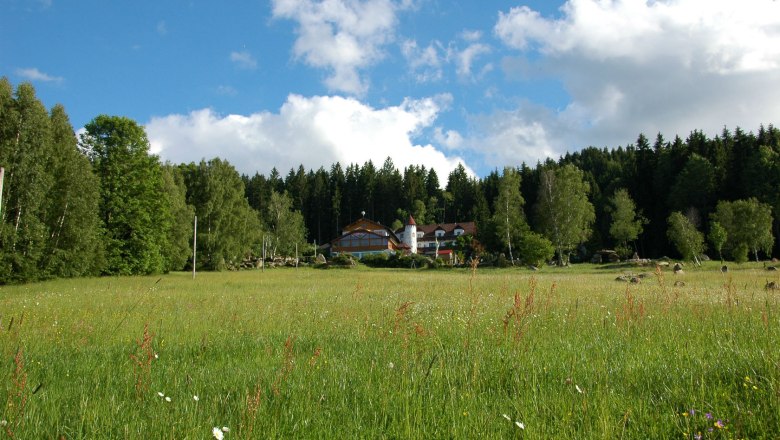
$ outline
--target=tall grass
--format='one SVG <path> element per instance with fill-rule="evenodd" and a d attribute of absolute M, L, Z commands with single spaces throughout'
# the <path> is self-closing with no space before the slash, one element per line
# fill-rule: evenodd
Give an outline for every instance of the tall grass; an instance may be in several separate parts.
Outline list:
<path fill-rule="evenodd" d="M 0 395 L 2 435 L 15 438 L 209 438 L 214 427 L 229 427 L 225 438 L 665 438 L 771 438 L 780 437 L 780 368 L 778 292 L 765 290 L 766 274 L 757 266 L 745 265 L 724 275 L 712 267 L 676 276 L 664 271 L 642 279 L 641 285 L 615 282 L 616 271 L 583 266 L 574 270 L 462 270 L 450 271 L 286 269 L 232 273 L 170 274 L 161 279 L 148 277 L 67 280 L 0 288 Z M 673 287 L 682 278 L 686 287 Z"/>

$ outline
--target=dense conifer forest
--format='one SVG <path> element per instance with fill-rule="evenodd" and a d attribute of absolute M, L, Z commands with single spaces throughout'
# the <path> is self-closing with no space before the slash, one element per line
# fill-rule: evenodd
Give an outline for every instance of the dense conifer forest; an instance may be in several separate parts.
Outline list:
<path fill-rule="evenodd" d="M 0 210 L 0 284 L 49 278 L 107 274 L 147 274 L 190 268 L 194 215 L 198 217 L 198 267 L 217 270 L 236 268 L 250 255 L 259 256 L 263 242 L 273 255 L 287 255 L 329 242 L 364 211 L 367 217 L 396 228 L 411 214 L 419 224 L 476 221 L 479 252 L 510 257 L 528 263 L 556 257 L 560 263 L 587 260 L 595 250 L 611 248 L 626 256 L 698 259 L 703 255 L 740 261 L 777 256 L 780 245 L 780 129 L 760 124 L 755 132 L 726 128 L 712 139 L 696 129 L 684 138 L 657 134 L 652 141 L 642 134 L 631 144 L 614 148 L 589 147 L 553 160 L 494 171 L 482 178 L 470 176 L 462 165 L 444 177 L 422 164 L 399 170 L 388 157 L 382 164 L 334 164 L 314 170 L 301 166 L 283 173 L 275 169 L 269 174 L 242 175 L 227 161 L 217 158 L 186 164 L 163 163 L 151 153 L 143 127 L 128 118 L 100 115 L 85 126 L 85 132 L 77 138 L 62 105 L 46 110 L 30 84 L 13 85 L 5 78 L 0 79 L 0 165 L 5 169 Z"/>

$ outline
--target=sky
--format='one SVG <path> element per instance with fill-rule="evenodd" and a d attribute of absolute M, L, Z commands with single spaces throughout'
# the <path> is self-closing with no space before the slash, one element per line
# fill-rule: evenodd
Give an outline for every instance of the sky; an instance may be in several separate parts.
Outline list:
<path fill-rule="evenodd" d="M 0 74 L 15 84 L 31 82 L 45 106 L 64 105 L 76 132 L 100 113 L 128 117 L 145 126 L 153 153 L 174 164 L 218 157 L 229 160 L 242 174 L 269 174 L 274 166 L 283 175 L 302 164 L 306 170 L 371 161 L 379 168 L 389 156 L 398 170 L 416 164 L 435 169 L 443 182 L 459 162 L 478 178 L 507 166 L 530 165 L 590 146 L 615 148 L 633 143 L 641 132 L 653 141 L 659 132 L 668 140 L 699 130 L 713 137 L 725 128 L 752 131 L 780 120 L 780 0 L 625 0 L 511 1 L 378 0 L 154 1 L 145 0 L 0 0 Z"/>

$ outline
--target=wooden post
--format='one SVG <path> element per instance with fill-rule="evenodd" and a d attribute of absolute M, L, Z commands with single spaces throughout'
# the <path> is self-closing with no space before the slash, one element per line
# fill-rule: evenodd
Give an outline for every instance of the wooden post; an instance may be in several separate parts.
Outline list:
<path fill-rule="evenodd" d="M 262 261 L 261 272 L 264 272 L 265 268 L 266 260 L 265 262 L 266 254 L 266 239 L 265 235 L 263 235 L 262 244 L 262 256 L 261 254 Z"/>
<path fill-rule="evenodd" d="M 193 279 L 195 279 L 196 271 L 196 258 L 197 236 L 197 216 L 195 216 L 194 221 L 193 247 Z"/>
<path fill-rule="evenodd" d="M 298 266 L 298 243 L 296 243 L 295 246 L 295 267 L 297 270 Z"/>

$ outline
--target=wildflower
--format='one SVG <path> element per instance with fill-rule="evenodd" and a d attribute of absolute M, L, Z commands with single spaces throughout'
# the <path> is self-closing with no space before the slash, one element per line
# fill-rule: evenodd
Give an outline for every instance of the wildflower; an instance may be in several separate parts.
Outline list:
<path fill-rule="evenodd" d="M 581 395 L 583 392 L 582 390 L 579 386 L 575 384 L 575 387 L 578 393 L 579 392 Z"/>
<path fill-rule="evenodd" d="M 230 432 L 230 428 L 226 426 L 223 426 L 221 429 L 223 433 L 227 433 Z"/>
<path fill-rule="evenodd" d="M 702 440 L 702 436 L 701 432 L 698 432 L 698 433 L 694 435 L 694 440 Z"/>
<path fill-rule="evenodd" d="M 518 421 L 516 421 L 515 424 L 519 429 L 524 430 L 525 428 L 524 424 L 522 422 Z"/>
<path fill-rule="evenodd" d="M 692 416 L 696 415 L 695 414 L 695 409 L 690 409 L 689 411 L 689 415 Z"/>
<path fill-rule="evenodd" d="M 163 397 L 165 397 L 164 393 L 160 392 L 157 392 L 158 396 L 162 398 Z"/>
<path fill-rule="evenodd" d="M 511 422 L 511 418 L 506 414 L 502 414 L 502 417 Z"/>
<path fill-rule="evenodd" d="M 711 413 L 709 412 L 708 411 L 705 415 L 705 417 L 709 420 L 711 420 L 713 417 Z"/>
<path fill-rule="evenodd" d="M 389 369 L 393 369 L 394 368 L 394 364 L 393 362 L 389 362 L 388 367 Z"/>
<path fill-rule="evenodd" d="M 0 426 L 6 426 L 8 424 L 7 420 L 0 420 Z"/>
<path fill-rule="evenodd" d="M 171 398 L 168 396 L 166 396 L 165 399 L 166 402 L 171 402 Z"/>
<path fill-rule="evenodd" d="M 224 439 L 224 435 L 221 429 L 217 427 L 213 427 L 212 432 L 213 437 L 218 440 L 222 440 Z"/>
<path fill-rule="evenodd" d="M 714 424 L 714 427 L 721 429 L 725 426 L 719 418 Z"/>
<path fill-rule="evenodd" d="M 197 402 L 199 401 L 199 397 L 198 395 L 194 395 L 193 398 L 193 400 Z"/>

